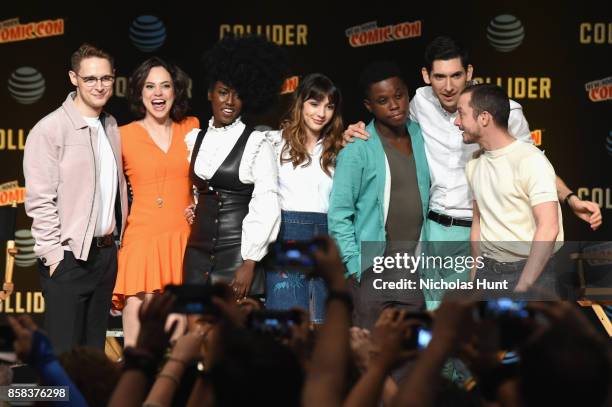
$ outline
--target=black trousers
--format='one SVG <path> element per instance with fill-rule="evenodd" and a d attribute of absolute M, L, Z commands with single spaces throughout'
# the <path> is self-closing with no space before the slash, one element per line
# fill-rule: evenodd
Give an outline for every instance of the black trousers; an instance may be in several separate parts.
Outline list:
<path fill-rule="evenodd" d="M 418 273 L 411 274 L 404 271 L 395 269 L 387 270 L 381 274 L 375 274 L 370 267 L 362 273 L 361 280 L 359 283 L 354 277 L 348 279 L 347 285 L 353 301 L 352 325 L 372 330 L 382 310 L 388 307 L 394 307 L 398 309 L 413 312 L 419 312 L 424 310 L 425 301 L 422 292 L 419 288 L 418 281 L 419 277 Z M 414 289 L 377 289 L 381 282 L 400 282 L 404 280 L 412 280 L 417 287 Z M 375 280 L 381 280 L 376 283 Z"/>
<path fill-rule="evenodd" d="M 45 302 L 45 309 L 44 326 L 57 355 L 78 345 L 91 346 L 104 349 L 109 312 L 117 273 L 117 249 L 114 245 L 102 248 L 91 247 L 87 261 L 77 260 L 71 251 L 65 251 L 64 258 L 59 264 L 52 276 L 49 276 L 49 267 L 44 266 L 39 259 L 38 265 Z"/>

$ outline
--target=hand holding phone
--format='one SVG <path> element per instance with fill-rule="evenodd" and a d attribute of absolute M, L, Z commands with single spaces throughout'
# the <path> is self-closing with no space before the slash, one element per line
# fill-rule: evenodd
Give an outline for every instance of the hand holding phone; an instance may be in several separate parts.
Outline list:
<path fill-rule="evenodd" d="M 283 311 L 271 310 L 258 310 L 250 313 L 247 320 L 247 328 L 252 331 L 265 334 L 268 334 L 276 338 L 290 338 L 292 334 L 292 326 L 300 324 L 302 316 L 300 312 L 296 310 Z"/>
<path fill-rule="evenodd" d="M 503 317 L 520 319 L 529 317 L 531 312 L 526 308 L 527 302 L 523 300 L 514 300 L 510 298 L 503 297 L 501 298 L 497 298 L 481 302 L 479 304 L 477 317 L 481 319 L 487 319 Z"/>
<path fill-rule="evenodd" d="M 513 349 L 528 337 L 532 329 L 532 313 L 527 307 L 527 301 L 521 300 L 515 300 L 511 298 L 503 297 L 480 302 L 475 313 L 475 320 L 487 321 L 492 322 L 494 327 L 499 331 L 499 348 L 503 350 L 508 350 Z"/>
<path fill-rule="evenodd" d="M 316 261 L 314 257 L 314 252 L 323 247 L 325 242 L 320 239 L 313 239 L 308 241 L 288 240 L 274 243 L 270 245 L 269 254 L 267 260 L 272 267 L 299 271 L 307 274 L 313 271 L 316 265 Z"/>
<path fill-rule="evenodd" d="M 215 296 L 225 299 L 228 294 L 226 286 L 203 284 L 186 284 L 184 285 L 166 285 L 165 290 L 173 294 L 175 299 L 171 313 L 208 315 L 221 316 L 219 308 L 212 302 L 212 297 Z"/>

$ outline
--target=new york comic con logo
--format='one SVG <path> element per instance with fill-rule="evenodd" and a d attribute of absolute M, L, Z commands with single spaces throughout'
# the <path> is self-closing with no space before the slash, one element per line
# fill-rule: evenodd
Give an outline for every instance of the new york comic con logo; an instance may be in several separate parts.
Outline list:
<path fill-rule="evenodd" d="M 378 27 L 377 21 L 373 21 L 346 29 L 345 32 L 351 47 L 359 47 L 412 38 L 420 37 L 422 34 L 422 20 L 410 21 Z"/>
<path fill-rule="evenodd" d="M 64 19 L 46 20 L 22 24 L 19 22 L 19 18 L 13 18 L 4 21 L 0 21 L 0 43 L 5 43 L 43 38 L 53 36 L 64 35 Z"/>
<path fill-rule="evenodd" d="M 599 102 L 608 100 L 612 100 L 612 76 L 599 80 L 589 82 L 585 85 L 585 89 L 588 93 L 589 99 L 594 102 Z"/>
<path fill-rule="evenodd" d="M 14 203 L 19 204 L 23 204 L 25 199 L 25 188 L 18 185 L 18 181 L 17 180 L 0 184 L 0 206 L 11 205 Z"/>

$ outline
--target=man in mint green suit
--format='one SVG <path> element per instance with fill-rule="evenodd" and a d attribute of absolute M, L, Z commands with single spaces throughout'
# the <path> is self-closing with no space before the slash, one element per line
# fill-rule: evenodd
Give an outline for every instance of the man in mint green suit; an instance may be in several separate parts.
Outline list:
<path fill-rule="evenodd" d="M 408 90 L 398 67 L 391 62 L 376 62 L 368 66 L 361 75 L 361 84 L 365 94 L 364 105 L 375 117 L 366 128 L 371 138 L 367 141 L 356 139 L 342 150 L 337 159 L 328 215 L 329 234 L 336 240 L 341 253 L 354 303 L 353 324 L 367 328 L 372 327 L 382 309 L 391 305 L 413 311 L 422 310 L 423 299 L 418 280 L 418 271 L 393 266 L 382 269 L 379 263 L 381 256 L 394 257 L 398 252 L 413 255 L 420 237 L 428 205 L 430 181 L 422 134 L 418 124 L 409 120 Z"/>

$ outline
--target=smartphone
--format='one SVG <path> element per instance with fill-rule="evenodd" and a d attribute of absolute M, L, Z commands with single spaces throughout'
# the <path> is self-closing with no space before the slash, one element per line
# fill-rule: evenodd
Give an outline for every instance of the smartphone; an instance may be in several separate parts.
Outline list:
<path fill-rule="evenodd" d="M 518 318 L 520 319 L 529 317 L 530 313 L 526 308 L 527 302 L 523 300 L 514 300 L 510 298 L 504 297 L 490 300 L 479 303 L 479 309 L 478 316 L 482 319 L 486 319 L 502 317 Z"/>
<path fill-rule="evenodd" d="M 227 297 L 226 287 L 220 285 L 198 284 L 187 284 L 183 285 L 168 285 L 164 288 L 175 296 L 175 301 L 171 312 L 185 314 L 202 314 L 218 316 L 221 315 L 219 308 L 212 302 L 212 296 L 217 296 L 223 298 Z"/>
<path fill-rule="evenodd" d="M 247 321 L 247 328 L 252 331 L 270 335 L 276 338 L 291 338 L 291 326 L 300 325 L 302 316 L 298 311 L 292 310 L 287 311 L 269 310 L 257 310 L 249 314 Z"/>
<path fill-rule="evenodd" d="M 288 240 L 274 243 L 269 246 L 269 254 L 266 260 L 271 267 L 297 270 L 305 272 L 311 271 L 317 265 L 313 255 L 317 249 L 324 248 L 325 240 L 315 238 L 311 240 L 307 241 Z"/>
<path fill-rule="evenodd" d="M 531 329 L 530 317 L 533 315 L 530 310 L 526 308 L 528 301 L 520 300 L 516 300 L 505 297 L 483 301 L 478 304 L 475 320 L 483 320 L 494 321 L 498 328 L 499 332 L 499 344 L 502 349 L 513 350 L 523 342 L 530 335 Z M 514 360 L 510 358 L 509 364 Z"/>
<path fill-rule="evenodd" d="M 517 351 L 506 351 L 503 356 L 502 361 L 501 359 L 501 364 L 506 365 L 514 365 L 520 362 L 520 356 Z"/>

